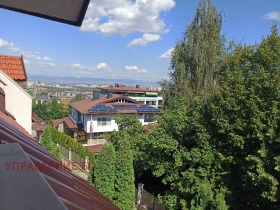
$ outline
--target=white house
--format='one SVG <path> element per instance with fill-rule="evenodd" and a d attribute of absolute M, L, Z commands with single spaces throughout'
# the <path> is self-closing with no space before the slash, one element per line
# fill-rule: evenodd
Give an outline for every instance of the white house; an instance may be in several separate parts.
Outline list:
<path fill-rule="evenodd" d="M 5 113 L 6 112 L 7 112 L 14 117 L 18 124 L 20 124 L 27 132 L 31 134 L 32 132 L 32 97 L 13 79 L 0 69 L 0 88 L 1 96 L 0 103 L 1 111 Z"/>
<path fill-rule="evenodd" d="M 161 114 L 161 110 L 157 108 L 143 104 L 128 97 L 122 95 L 108 94 L 107 96 L 98 98 L 94 97 L 97 100 L 89 99 L 81 101 L 73 102 L 69 104 L 72 109 L 71 119 L 76 123 L 78 127 L 82 128 L 87 134 L 88 140 L 95 140 L 104 139 L 104 134 L 109 133 L 115 130 L 118 130 L 118 127 L 115 121 L 115 114 L 128 114 L 136 117 L 140 121 L 142 125 L 146 125 L 150 123 L 155 122 L 154 115 Z"/>

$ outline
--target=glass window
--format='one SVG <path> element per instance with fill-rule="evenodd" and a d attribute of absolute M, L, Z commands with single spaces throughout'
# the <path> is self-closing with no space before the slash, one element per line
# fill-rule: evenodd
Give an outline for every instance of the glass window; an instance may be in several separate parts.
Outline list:
<path fill-rule="evenodd" d="M 154 122 L 155 121 L 154 116 L 155 115 L 145 115 L 144 118 L 144 122 Z"/>
<path fill-rule="evenodd" d="M 101 118 L 97 118 L 97 124 L 98 126 L 102 126 L 111 125 L 111 118 L 109 117 L 99 117 Z"/>

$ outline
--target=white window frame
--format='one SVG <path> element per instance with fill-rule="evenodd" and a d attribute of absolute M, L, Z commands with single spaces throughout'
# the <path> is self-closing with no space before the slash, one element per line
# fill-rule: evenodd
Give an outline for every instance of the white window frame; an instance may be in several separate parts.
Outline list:
<path fill-rule="evenodd" d="M 111 117 L 98 117 L 97 120 L 97 126 L 106 126 L 111 125 Z"/>

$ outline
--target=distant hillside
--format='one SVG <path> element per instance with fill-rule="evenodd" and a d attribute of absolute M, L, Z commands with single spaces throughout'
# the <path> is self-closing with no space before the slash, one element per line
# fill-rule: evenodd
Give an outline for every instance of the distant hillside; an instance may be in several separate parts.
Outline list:
<path fill-rule="evenodd" d="M 137 84 L 139 84 L 144 87 L 153 86 L 157 86 L 156 82 L 147 81 L 128 79 L 119 79 L 93 78 L 81 77 L 83 78 L 67 77 L 48 76 L 44 75 L 35 75 L 29 74 L 28 76 L 28 80 L 34 80 L 44 82 L 50 82 L 69 83 L 90 83 L 99 85 L 102 84 L 112 84 L 119 83 L 127 85 L 134 86 Z"/>

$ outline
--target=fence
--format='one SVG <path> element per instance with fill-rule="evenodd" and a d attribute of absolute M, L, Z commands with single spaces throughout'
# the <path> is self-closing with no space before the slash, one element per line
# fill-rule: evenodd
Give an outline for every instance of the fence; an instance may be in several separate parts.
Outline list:
<path fill-rule="evenodd" d="M 67 159 L 74 162 L 75 163 L 81 168 L 84 169 L 85 167 L 84 163 L 89 162 L 84 158 L 82 158 L 74 152 L 60 145 L 58 145 L 62 155 L 63 156 Z"/>
<path fill-rule="evenodd" d="M 144 189 L 142 184 L 139 184 L 138 187 L 138 191 L 136 188 L 136 193 L 137 207 L 138 205 L 137 209 L 141 209 L 156 210 L 166 210 L 166 209 L 163 205 L 159 203 L 159 201 L 155 196 Z"/>

